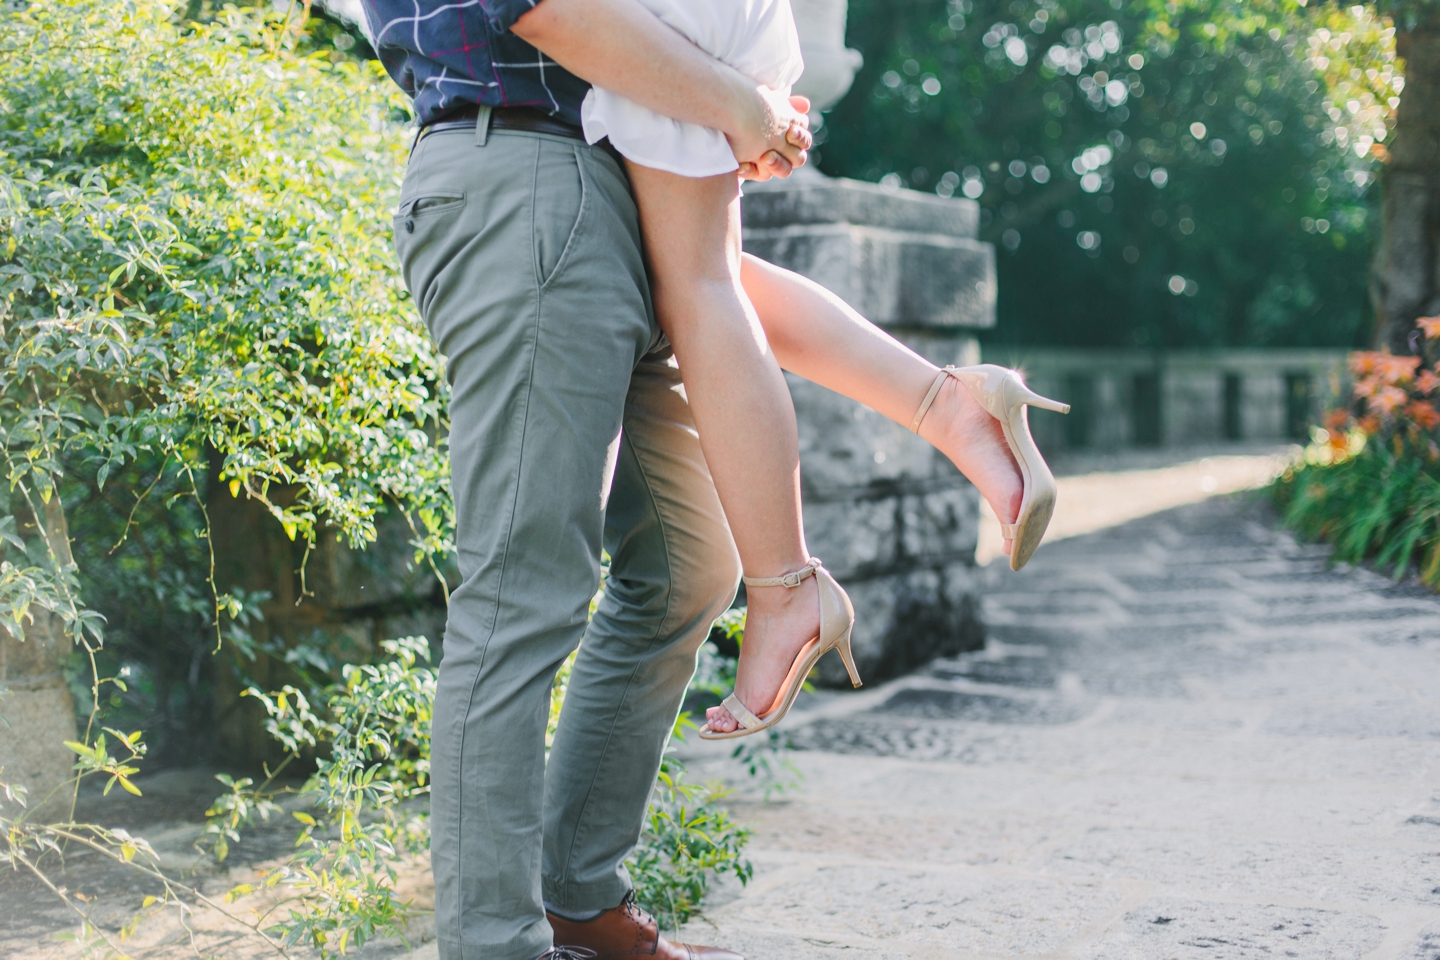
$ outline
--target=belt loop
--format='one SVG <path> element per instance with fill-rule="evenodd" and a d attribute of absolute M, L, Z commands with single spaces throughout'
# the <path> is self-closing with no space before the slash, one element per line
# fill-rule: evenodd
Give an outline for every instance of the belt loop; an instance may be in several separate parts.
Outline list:
<path fill-rule="evenodd" d="M 492 111 L 492 107 L 488 105 L 479 105 L 475 131 L 475 146 L 483 148 L 487 143 Z"/>

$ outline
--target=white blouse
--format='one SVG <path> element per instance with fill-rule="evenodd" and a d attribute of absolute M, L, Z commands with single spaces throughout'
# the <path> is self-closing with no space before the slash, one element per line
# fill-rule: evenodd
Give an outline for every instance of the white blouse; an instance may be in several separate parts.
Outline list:
<path fill-rule="evenodd" d="M 758 82 L 787 94 L 804 68 L 789 0 L 641 0 L 648 9 L 703 50 Z M 712 176 L 736 170 L 739 166 L 724 135 L 717 130 L 667 118 L 608 90 L 593 87 L 584 99 L 581 112 L 584 134 L 590 144 L 608 136 L 612 145 L 626 158 L 640 165 L 690 177 Z"/>

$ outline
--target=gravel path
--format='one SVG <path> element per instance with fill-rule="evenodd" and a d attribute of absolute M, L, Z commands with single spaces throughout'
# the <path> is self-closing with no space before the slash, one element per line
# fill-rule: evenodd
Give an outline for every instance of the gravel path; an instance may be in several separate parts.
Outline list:
<path fill-rule="evenodd" d="M 1216 497 L 1090 533 L 1147 503 L 1149 509 L 1253 484 L 1266 464 L 1212 459 L 1184 464 L 1105 464 L 1113 481 L 1064 521 L 1067 538 L 1046 544 L 1025 572 L 986 567 L 988 647 L 874 689 L 811 696 L 787 723 L 805 781 L 789 798 L 767 803 L 748 786 L 733 798 L 733 812 L 756 829 L 750 853 L 757 869 L 750 887 L 721 886 L 686 936 L 743 949 L 749 960 L 844 958 L 1060 958 L 1170 960 L 1294 957 L 1440 960 L 1440 599 L 1362 570 L 1327 567 L 1325 549 L 1293 543 L 1252 496 Z M 74 921 L 32 881 L 0 876 L 0 958 L 51 960 L 75 956 L 74 946 L 51 939 Z M 132 817 L 169 859 L 185 859 L 213 785 L 202 771 L 158 775 L 146 783 L 155 808 Z M 117 874 L 78 861 L 66 884 L 89 895 L 101 927 L 117 927 L 142 892 Z M 219 873 L 197 881 L 217 894 L 265 867 L 289 844 L 294 827 L 279 824 L 257 832 Z M 194 957 L 187 933 L 162 922 L 131 944 L 135 957 Z M 194 918 L 200 952 L 247 959 L 267 952 L 225 935 L 214 916 Z M 714 774 L 744 784 L 724 745 L 694 742 L 684 747 L 695 779 Z M 422 866 L 405 876 L 406 892 L 425 906 L 432 892 Z M 1095 473 L 1081 469 L 1061 482 L 1073 505 Z M 393 942 L 360 952 L 377 958 L 406 952 Z M 434 960 L 433 941 L 413 953 L 412 960 Z M 416 939 L 434 935 L 422 921 Z"/>
<path fill-rule="evenodd" d="M 1267 486 L 1302 453 L 1298 445 L 1226 445 L 1207 450 L 1129 450 L 1108 454 L 1058 457 L 1052 465 L 1058 480 L 1059 492 L 1056 509 L 1044 536 L 1046 543 L 1099 531 L 1158 512 L 1220 496 Z M 977 560 L 982 566 L 1003 555 L 999 521 L 983 498 Z"/>
<path fill-rule="evenodd" d="M 737 799 L 734 813 L 755 826 L 756 877 L 749 887 L 721 890 L 689 936 L 743 949 L 751 960 L 836 957 L 1015 958 L 1440 958 L 1440 599 L 1364 571 L 1326 567 L 1324 548 L 1299 545 L 1275 530 L 1263 504 L 1238 496 L 1217 498 L 1045 546 L 1022 574 L 987 567 L 989 646 L 862 694 L 822 696 L 790 726 L 806 781 L 788 802 Z M 726 755 L 697 745 L 688 748 L 697 772 L 726 773 Z"/>

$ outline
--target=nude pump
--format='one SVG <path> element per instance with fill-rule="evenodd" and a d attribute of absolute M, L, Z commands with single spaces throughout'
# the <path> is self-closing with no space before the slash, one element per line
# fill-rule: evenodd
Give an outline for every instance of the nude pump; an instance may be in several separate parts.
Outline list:
<path fill-rule="evenodd" d="M 818 634 L 804 645 L 797 655 L 777 697 L 780 702 L 763 717 L 758 717 L 732 693 L 724 698 L 723 704 L 740 725 L 732 732 L 711 731 L 708 724 L 700 729 L 699 737 L 710 740 L 727 739 L 753 734 L 774 726 L 786 715 L 811 671 L 825 653 L 834 648 L 839 654 L 855 688 L 862 685 L 851 651 L 851 639 L 855 617 L 850 598 L 818 560 L 813 558 L 799 570 L 774 578 L 742 578 L 747 587 L 781 586 L 792 589 L 813 575 L 817 580 L 820 609 L 820 624 Z"/>
<path fill-rule="evenodd" d="M 1035 444 L 1028 425 L 1027 405 L 1064 414 L 1069 412 L 1070 405 L 1042 397 L 1027 387 L 1015 371 L 991 363 L 960 368 L 948 365 L 938 373 L 916 414 L 910 430 L 918 434 L 921 424 L 947 377 L 953 377 L 963 384 L 983 409 L 1000 421 L 1005 438 L 1021 471 L 1023 482 L 1022 504 L 1014 524 L 1001 524 L 1002 536 L 1013 541 L 1010 553 L 1010 568 L 1017 572 L 1027 563 L 1042 540 L 1054 510 L 1057 487 L 1053 476 Z"/>

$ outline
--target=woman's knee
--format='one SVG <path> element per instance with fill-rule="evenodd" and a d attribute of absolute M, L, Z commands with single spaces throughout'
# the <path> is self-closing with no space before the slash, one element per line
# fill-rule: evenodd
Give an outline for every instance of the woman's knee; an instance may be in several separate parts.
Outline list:
<path fill-rule="evenodd" d="M 691 561 L 686 571 L 671 583 L 671 612 L 677 621 L 704 626 L 705 630 L 696 646 L 708 635 L 709 624 L 727 610 L 734 602 L 742 571 L 740 558 L 728 536 L 723 546 L 716 544 Z"/>

